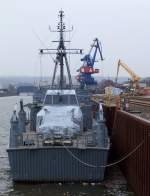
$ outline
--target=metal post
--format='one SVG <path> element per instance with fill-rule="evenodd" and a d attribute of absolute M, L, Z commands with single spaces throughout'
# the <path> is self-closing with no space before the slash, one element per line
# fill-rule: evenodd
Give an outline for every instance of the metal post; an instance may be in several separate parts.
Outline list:
<path fill-rule="evenodd" d="M 66 54 L 64 55 L 67 69 L 69 82 L 69 87 L 72 88 L 72 80 L 69 67 L 68 60 Z"/>
<path fill-rule="evenodd" d="M 71 42 L 69 41 L 64 40 L 64 32 L 70 32 L 74 29 L 70 30 L 66 30 L 66 27 L 64 22 L 63 21 L 64 13 L 61 9 L 61 11 L 59 11 L 59 18 L 60 20 L 57 27 L 57 30 L 51 31 L 54 32 L 59 32 L 59 37 L 60 37 L 58 41 L 54 41 L 52 42 L 57 42 L 59 43 L 57 49 L 40 49 L 40 53 L 43 54 L 56 54 L 56 57 L 54 71 L 52 81 L 52 88 L 54 87 L 54 83 L 56 75 L 56 73 L 58 65 L 59 63 L 60 69 L 60 75 L 59 88 L 62 89 L 64 88 L 64 66 L 66 65 L 67 72 L 69 81 L 69 88 L 72 88 L 72 81 L 69 66 L 67 56 L 67 54 L 82 54 L 82 49 L 66 49 L 65 46 L 65 42 Z M 65 60 L 65 65 L 64 63 Z"/>

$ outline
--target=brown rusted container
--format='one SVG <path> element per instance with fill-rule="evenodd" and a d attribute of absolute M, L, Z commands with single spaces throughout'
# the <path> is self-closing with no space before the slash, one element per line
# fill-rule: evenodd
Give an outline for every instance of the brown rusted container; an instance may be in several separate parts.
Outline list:
<path fill-rule="evenodd" d="M 144 95 L 150 95 L 150 87 L 146 87 L 148 88 L 144 88 L 144 89 L 143 92 L 144 90 Z"/>
<path fill-rule="evenodd" d="M 109 137 L 110 136 L 111 136 L 113 128 L 114 121 L 115 117 L 116 107 L 115 106 L 111 107 L 104 105 L 103 106 L 104 116 L 106 120 L 106 124 L 108 128 Z"/>
<path fill-rule="evenodd" d="M 123 111 L 119 111 L 119 110 L 115 112 L 115 120 L 114 117 L 110 115 L 113 114 L 109 110 L 105 108 L 104 110 L 108 126 L 113 130 L 112 138 L 113 144 L 113 152 L 115 152 L 117 156 L 117 159 L 119 159 L 131 152 L 140 144 L 142 144 L 132 155 L 125 160 L 121 162 L 120 166 L 129 184 L 137 196 L 150 196 L 150 122 L 141 118 L 137 117 L 133 115 Z"/>

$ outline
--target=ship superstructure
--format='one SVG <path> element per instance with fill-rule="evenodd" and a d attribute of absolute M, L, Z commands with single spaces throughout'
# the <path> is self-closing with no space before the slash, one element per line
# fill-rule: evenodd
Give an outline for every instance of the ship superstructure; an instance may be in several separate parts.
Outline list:
<path fill-rule="evenodd" d="M 41 49 L 40 52 L 42 54 L 51 54 L 49 55 L 55 54 L 56 56 L 55 61 L 55 65 L 52 80 L 52 87 L 55 88 L 56 73 L 59 66 L 60 69 L 59 80 L 59 85 L 56 87 L 60 89 L 69 88 L 71 89 L 72 87 L 72 80 L 69 65 L 67 57 L 68 54 L 82 54 L 82 49 L 70 49 L 72 48 L 67 49 L 65 45 L 65 42 L 70 42 L 70 40 L 65 40 L 64 37 L 64 33 L 72 31 L 71 29 L 67 30 L 64 21 L 63 23 L 64 11 L 62 10 L 60 11 L 58 17 L 59 15 L 60 20 L 57 26 L 57 30 L 53 30 L 49 29 L 53 32 L 55 32 L 59 33 L 59 40 L 56 41 L 52 41 L 58 43 L 58 47 L 55 49 Z M 66 86 L 65 84 L 64 69 L 66 67 L 68 78 L 68 85 Z"/>

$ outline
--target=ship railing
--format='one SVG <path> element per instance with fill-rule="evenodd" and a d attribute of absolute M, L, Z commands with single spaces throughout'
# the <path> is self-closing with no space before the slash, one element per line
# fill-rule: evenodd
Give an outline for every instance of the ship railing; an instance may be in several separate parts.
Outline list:
<path fill-rule="evenodd" d="M 92 133 L 94 132 L 89 131 L 91 132 L 85 132 L 81 134 L 78 135 L 73 141 L 73 146 L 79 148 L 94 147 L 96 147 L 97 143 L 95 134 Z"/>
<path fill-rule="evenodd" d="M 21 133 L 17 133 L 19 134 L 14 134 L 11 136 L 10 137 L 10 146 L 9 144 L 10 148 L 13 148 L 18 147 L 23 145 L 23 138 Z"/>
<path fill-rule="evenodd" d="M 21 133 L 14 135 L 15 139 L 15 146 L 18 147 L 25 147 L 27 146 L 30 147 L 28 146 L 33 147 L 38 147 L 42 146 L 42 144 L 43 138 L 41 134 L 37 134 L 36 132 L 25 132 Z"/>
<path fill-rule="evenodd" d="M 29 131 L 18 134 L 15 135 L 15 147 L 39 147 L 48 146 L 52 146 L 57 144 L 58 146 L 69 145 L 73 145 L 73 139 L 69 138 L 68 139 L 61 137 L 63 138 L 55 138 L 46 134 L 37 133 L 32 131 L 33 132 L 27 132 Z"/>
<path fill-rule="evenodd" d="M 96 148 L 109 148 L 110 142 L 108 137 L 106 133 L 106 136 L 105 133 L 100 135 L 102 136 L 100 137 L 93 133 L 85 135 L 83 138 L 76 138 L 76 140 L 74 140 L 73 146 L 79 148 L 89 148 L 87 147 Z"/>
<path fill-rule="evenodd" d="M 76 138 L 67 138 L 55 139 L 52 137 L 45 137 L 45 135 L 43 134 L 39 134 L 35 132 L 27 132 L 16 134 L 15 137 L 14 141 L 15 141 L 14 145 L 11 147 L 32 147 L 30 148 L 36 147 L 51 146 L 56 145 L 61 146 L 65 145 L 79 148 L 94 147 L 107 147 L 109 142 L 106 135 L 104 135 L 108 133 L 104 133 L 103 137 L 97 137 L 96 133 L 92 132 L 94 131 L 92 130 L 88 132 L 86 132 L 83 134 L 78 135 Z"/>

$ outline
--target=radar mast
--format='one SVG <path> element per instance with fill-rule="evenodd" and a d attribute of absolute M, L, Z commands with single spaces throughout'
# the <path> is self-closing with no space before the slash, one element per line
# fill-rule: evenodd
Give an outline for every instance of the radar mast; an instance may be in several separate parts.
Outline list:
<path fill-rule="evenodd" d="M 64 22 L 63 21 L 64 16 L 64 12 L 65 11 L 61 10 L 59 12 L 58 18 L 59 16 L 59 22 L 57 26 L 57 30 L 51 30 L 51 27 L 50 30 L 52 32 L 58 32 L 59 34 L 59 40 L 52 42 L 58 42 L 58 46 L 57 49 L 40 49 L 40 53 L 43 54 L 54 54 L 56 55 L 55 62 L 54 60 L 55 64 L 52 80 L 52 87 L 53 89 L 55 85 L 56 73 L 59 66 L 60 68 L 60 72 L 59 89 L 63 89 L 65 88 L 64 83 L 64 67 L 66 66 L 68 78 L 69 83 L 68 84 L 68 88 L 72 89 L 72 79 L 71 75 L 68 61 L 67 56 L 67 54 L 82 54 L 82 49 L 67 49 L 65 46 L 65 42 L 70 42 L 70 40 L 68 41 L 64 40 L 64 33 L 66 32 L 70 32 L 74 29 L 68 30 L 66 30 L 66 27 Z"/>

